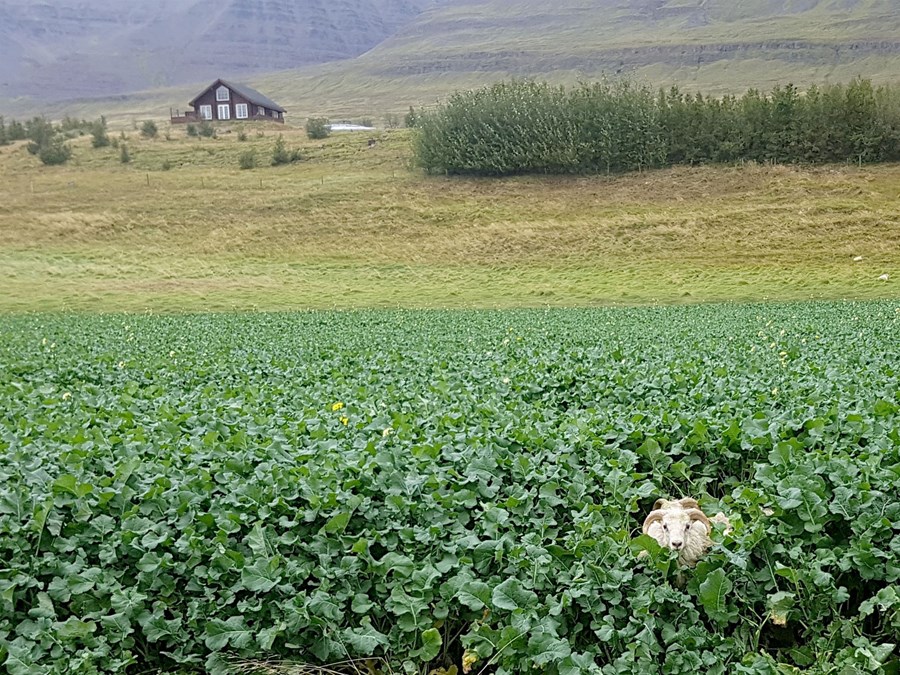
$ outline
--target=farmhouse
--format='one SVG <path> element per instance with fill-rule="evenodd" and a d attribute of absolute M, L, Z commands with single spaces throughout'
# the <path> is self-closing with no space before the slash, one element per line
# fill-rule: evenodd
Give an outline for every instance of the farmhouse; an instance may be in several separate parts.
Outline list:
<path fill-rule="evenodd" d="M 286 110 L 261 93 L 247 86 L 218 79 L 192 99 L 188 104 L 192 109 L 183 112 L 170 110 L 170 119 L 173 124 L 201 121 L 252 120 L 265 120 L 283 123 Z"/>

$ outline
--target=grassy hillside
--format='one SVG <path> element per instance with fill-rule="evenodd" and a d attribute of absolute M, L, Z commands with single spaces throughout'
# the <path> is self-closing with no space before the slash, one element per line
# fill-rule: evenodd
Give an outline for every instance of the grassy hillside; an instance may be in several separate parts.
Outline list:
<path fill-rule="evenodd" d="M 512 76 L 533 77 L 568 83 L 609 74 L 627 74 L 660 86 L 676 85 L 715 93 L 740 92 L 751 86 L 765 89 L 789 81 L 802 86 L 825 81 L 846 81 L 860 74 L 879 82 L 896 81 L 900 66 L 900 15 L 893 0 L 703 0 L 562 0 L 550 6 L 537 0 L 455 0 L 425 12 L 378 47 L 354 59 L 253 77 L 251 83 L 283 104 L 297 122 L 309 115 L 354 116 L 365 115 L 380 119 L 384 113 L 404 111 L 409 105 L 427 105 L 459 88 L 469 88 Z M 41 110 L 56 117 L 66 113 L 93 116 L 103 113 L 114 120 L 167 116 L 170 105 L 184 107 L 199 85 L 53 106 L 38 106 L 27 100 L 0 100 L 0 114 L 24 116 Z"/>
<path fill-rule="evenodd" d="M 254 148 L 261 164 L 268 163 L 277 130 L 270 128 L 240 143 L 235 132 L 199 141 L 174 128 L 171 140 L 128 138 L 132 164 L 123 165 L 115 148 L 92 149 L 86 137 L 76 141 L 73 161 L 65 167 L 44 167 L 20 145 L 0 149 L 0 308 L 6 312 L 45 309 L 161 311 L 325 307 L 483 307 L 671 303 L 729 300 L 898 297 L 900 234 L 895 218 L 900 206 L 900 167 L 803 169 L 759 166 L 681 169 L 610 178 L 603 177 L 472 180 L 426 177 L 411 169 L 408 131 L 377 133 L 378 145 L 367 148 L 368 135 L 340 135 L 312 143 L 301 131 L 284 130 L 289 147 L 301 147 L 306 161 L 289 166 L 239 170 L 238 155 Z"/>

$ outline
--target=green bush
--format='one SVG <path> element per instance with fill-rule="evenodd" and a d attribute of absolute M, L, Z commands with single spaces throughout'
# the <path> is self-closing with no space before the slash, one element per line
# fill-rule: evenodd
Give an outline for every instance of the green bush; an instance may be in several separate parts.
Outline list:
<path fill-rule="evenodd" d="M 92 147 L 97 148 L 106 147 L 110 145 L 110 140 L 107 131 L 107 125 L 105 117 L 101 116 L 99 120 L 95 122 L 91 125 L 90 130 L 92 137 Z"/>
<path fill-rule="evenodd" d="M 309 139 L 323 139 L 328 137 L 331 133 L 329 120 L 325 118 L 308 118 L 306 124 L 306 132 Z"/>
<path fill-rule="evenodd" d="M 41 162 L 46 165 L 60 165 L 65 163 L 71 158 L 72 152 L 70 147 L 65 143 L 61 137 L 57 137 L 44 146 L 40 148 L 37 154 Z"/>
<path fill-rule="evenodd" d="M 142 123 L 141 129 L 141 133 L 143 137 L 148 138 L 156 138 L 158 135 L 158 127 L 156 123 L 152 120 L 148 120 Z"/>
<path fill-rule="evenodd" d="M 242 153 L 239 157 L 239 167 L 245 170 L 254 169 L 256 166 L 256 154 L 254 150 L 249 150 Z"/>
<path fill-rule="evenodd" d="M 684 94 L 676 88 L 654 94 L 649 89 L 621 81 L 584 84 L 569 90 L 531 82 L 511 82 L 453 95 L 445 106 L 417 115 L 411 108 L 406 125 L 420 127 L 414 146 L 418 163 L 430 173 L 498 175 L 525 173 L 619 172 L 682 164 L 748 161 L 788 163 L 900 161 L 900 87 L 873 87 L 870 81 L 857 79 L 849 84 L 813 87 L 803 96 L 794 86 L 777 87 L 765 95 L 752 89 L 741 97 L 727 96 L 720 98 Z"/>
<path fill-rule="evenodd" d="M 131 157 L 126 144 L 121 142 L 120 147 L 120 163 L 126 164 L 131 162 Z"/>
<path fill-rule="evenodd" d="M 15 141 L 27 139 L 27 133 L 23 124 L 16 120 L 10 120 L 9 124 L 6 130 L 6 137 L 10 142 Z"/>
<path fill-rule="evenodd" d="M 237 135 L 237 139 L 239 142 L 243 142 L 247 140 L 247 134 L 245 130 L 244 129 L 240 129 Z"/>
<path fill-rule="evenodd" d="M 198 125 L 197 130 L 199 136 L 203 137 L 212 138 L 216 136 L 216 132 L 215 128 L 208 120 L 204 120 Z"/>
<path fill-rule="evenodd" d="M 187 136 L 192 137 L 198 137 L 199 133 L 196 125 L 192 123 L 188 123 L 186 126 L 186 132 Z"/>
<path fill-rule="evenodd" d="M 284 140 L 283 135 L 279 134 L 274 145 L 271 165 L 276 166 L 297 162 L 302 160 L 302 155 L 299 149 L 294 149 L 288 150 Z"/>

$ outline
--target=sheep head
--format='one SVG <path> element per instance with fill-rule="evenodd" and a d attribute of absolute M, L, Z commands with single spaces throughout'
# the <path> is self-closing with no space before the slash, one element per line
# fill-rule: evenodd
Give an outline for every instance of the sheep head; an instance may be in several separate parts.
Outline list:
<path fill-rule="evenodd" d="M 699 508 L 684 508 L 675 501 L 669 508 L 654 509 L 645 519 L 642 531 L 655 539 L 660 546 L 671 549 L 678 552 L 679 562 L 692 566 L 710 545 L 709 535 L 712 529 L 709 519 Z M 693 499 L 688 501 L 696 503 Z"/>

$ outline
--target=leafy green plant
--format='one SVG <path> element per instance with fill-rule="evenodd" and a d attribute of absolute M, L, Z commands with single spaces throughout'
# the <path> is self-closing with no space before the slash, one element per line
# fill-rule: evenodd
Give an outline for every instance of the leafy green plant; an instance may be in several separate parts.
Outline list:
<path fill-rule="evenodd" d="M 3 664 L 12 675 L 164 669 L 228 672 L 231 659 L 319 664 L 359 657 L 392 672 L 456 671 L 523 673 L 670 673 L 893 672 L 900 618 L 898 529 L 900 518 L 900 375 L 896 355 L 897 302 L 599 310 L 487 312 L 359 312 L 169 316 L 7 315 L 0 323 L 0 557 L 0 629 Z M 708 512 L 727 512 L 735 529 L 712 533 L 716 544 L 694 569 L 677 569 L 673 555 L 639 532 L 641 521 L 657 496 L 696 496 Z"/>

